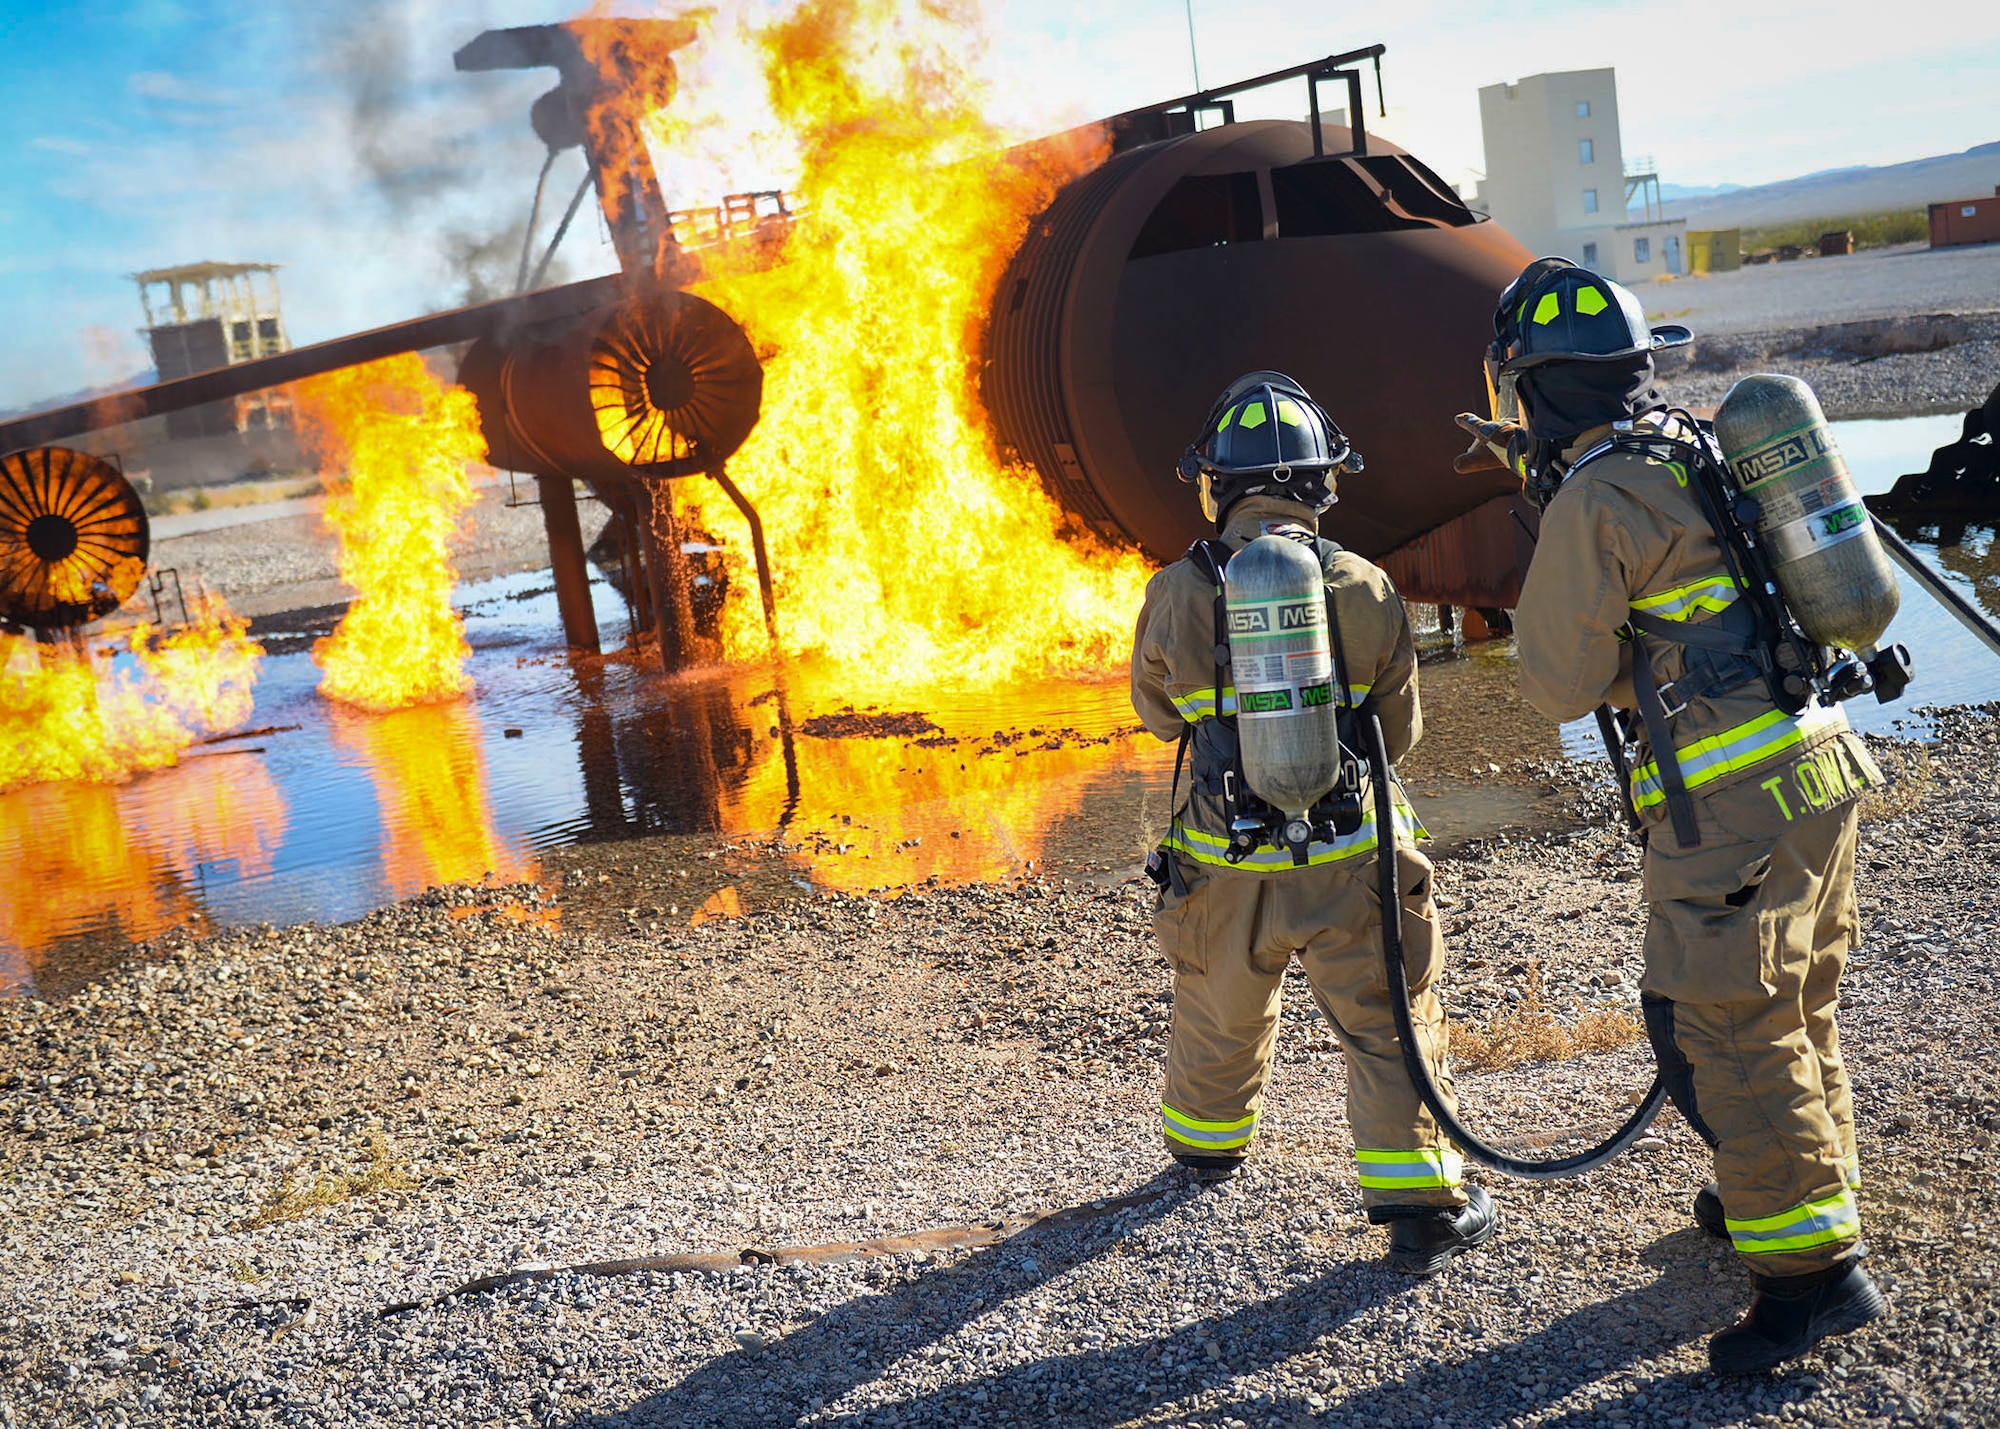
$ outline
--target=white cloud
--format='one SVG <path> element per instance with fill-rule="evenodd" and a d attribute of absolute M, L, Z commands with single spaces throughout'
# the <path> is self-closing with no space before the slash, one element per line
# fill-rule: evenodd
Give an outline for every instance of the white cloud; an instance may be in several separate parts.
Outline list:
<path fill-rule="evenodd" d="M 210 99 L 178 76 L 166 71 L 139 71 L 128 77 L 127 86 L 129 92 L 140 97 L 167 101 L 184 102 Z"/>

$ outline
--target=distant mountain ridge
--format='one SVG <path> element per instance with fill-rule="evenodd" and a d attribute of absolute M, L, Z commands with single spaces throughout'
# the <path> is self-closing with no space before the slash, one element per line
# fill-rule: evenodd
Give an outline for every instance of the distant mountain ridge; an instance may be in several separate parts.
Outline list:
<path fill-rule="evenodd" d="M 1703 186 L 1691 186 L 1662 182 L 1659 187 L 1661 199 L 1666 203 L 1705 198 L 1739 192 L 1746 186 L 1734 184 L 1727 184 Z"/>
<path fill-rule="evenodd" d="M 1668 218 L 1684 218 L 1696 228 L 1752 227 L 1820 217 L 1835 218 L 1896 209 L 1915 208 L 1956 199 L 1991 196 L 2000 182 L 2000 142 L 1991 142 L 1958 153 L 1880 166 L 1853 166 L 1825 170 L 1774 183 L 1747 187 L 1716 186 L 1706 191 L 1663 185 L 1664 212 Z"/>
<path fill-rule="evenodd" d="M 147 368 L 106 384 L 84 388 L 70 393 L 37 401 L 22 407 L 0 411 L 0 419 L 10 419 L 43 411 L 65 407 L 119 392 L 152 385 L 157 381 L 156 370 Z"/>

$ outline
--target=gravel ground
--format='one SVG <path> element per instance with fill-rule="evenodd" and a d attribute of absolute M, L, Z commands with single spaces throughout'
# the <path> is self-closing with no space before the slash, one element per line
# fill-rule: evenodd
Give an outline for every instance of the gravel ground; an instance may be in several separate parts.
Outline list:
<path fill-rule="evenodd" d="M 334 541 L 314 512 L 261 520 L 156 541 L 151 558 L 154 568 L 175 568 L 191 589 L 196 577 L 224 595 L 238 615 L 255 616 L 344 604 L 353 593 L 339 581 Z M 547 544 L 539 505 L 509 506 L 506 483 L 482 488 L 451 547 L 460 578 L 470 581 L 548 566 Z M 607 515 L 603 506 L 587 501 L 579 504 L 586 544 L 594 540 Z"/>
<path fill-rule="evenodd" d="M 1932 250 L 1921 244 L 1869 250 L 1843 257 L 1754 265 L 1731 272 L 1642 285 L 1638 294 L 1653 320 L 1684 322 L 1701 334 L 1756 332 L 1919 313 L 1991 313 L 2000 309 L 2000 243 Z"/>
<path fill-rule="evenodd" d="M 1899 352 L 1865 357 L 1840 347 L 1864 347 L 1853 330 L 1795 327 L 1717 335 L 1698 330 L 1691 365 L 1670 376 L 1664 384 L 1668 396 L 1677 403 L 1705 411 L 1717 406 L 1737 379 L 1756 371 L 1793 375 L 1811 384 L 1829 418 L 1854 419 L 1961 413 L 1981 404 L 2000 381 L 2000 312 L 1966 316 L 1955 328 L 1964 339 L 1929 352 Z"/>
<path fill-rule="evenodd" d="M 1503 1238 L 1423 1285 L 1384 1273 L 1353 1184 L 1338 1055 L 1294 984 L 1267 1136 L 1237 1184 L 1202 1192 L 1163 1168 L 1154 1108 L 1169 1007 L 1144 886 L 1028 881 L 860 898 L 810 893 L 753 918 L 688 926 L 673 916 L 731 860 L 785 864 L 785 850 L 664 840 L 564 850 L 549 860 L 550 888 L 447 889 L 357 922 L 174 941 L 64 1002 L 1 1005 L 0 1423 L 244 1425 L 1251 1424 L 1994 1424 L 1998 1181 L 1988 1155 L 2000 1112 L 1986 1067 L 2000 1010 L 1998 707 L 1942 714 L 1934 743 L 1877 746 L 1905 777 L 1863 828 L 1865 945 L 1850 975 L 1845 1035 L 1858 1090 L 1872 1267 L 1894 1301 L 1893 1317 L 1765 1379 L 1721 1383 L 1703 1371 L 1703 1342 L 1745 1299 L 1743 1273 L 1684 1211 L 1705 1170 L 1699 1144 L 1669 1113 L 1627 1158 L 1581 1181 L 1492 1184 L 1508 1217 Z M 1452 947 L 1445 996 L 1459 1018 L 1479 1024 L 1517 998 L 1531 958 L 1563 1015 L 1629 998 L 1639 968 L 1636 854 L 1595 825 L 1561 837 L 1468 844 L 1438 867 Z M 602 1279 L 564 1274 L 382 1320 L 380 1308 L 523 1264 L 846 1241 L 1139 1193 L 1151 1199 L 989 1249 Z M 1616 1115 L 1646 1065 L 1633 1048 L 1460 1077 L 1468 1113 L 1500 1134 Z M 1599 811 L 1610 793 L 1589 766 L 1549 767 Z"/>

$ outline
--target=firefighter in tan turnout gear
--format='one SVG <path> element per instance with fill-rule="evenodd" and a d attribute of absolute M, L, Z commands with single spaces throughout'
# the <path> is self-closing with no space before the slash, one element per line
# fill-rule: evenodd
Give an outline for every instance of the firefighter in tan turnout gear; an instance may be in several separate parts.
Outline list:
<path fill-rule="evenodd" d="M 1630 711 L 1639 742 L 1628 793 L 1645 837 L 1643 894 L 1649 905 L 1642 998 L 1648 1029 L 1679 1106 L 1714 1149 L 1716 1180 L 1695 1197 L 1694 1216 L 1713 1234 L 1728 1236 L 1749 1267 L 1755 1295 L 1743 1321 L 1710 1339 L 1710 1365 L 1725 1373 L 1765 1369 L 1883 1314 L 1883 1299 L 1862 1269 L 1853 1109 L 1836 1027 L 1839 978 L 1859 931 L 1854 889 L 1857 798 L 1881 777 L 1837 706 L 1810 699 L 1794 714 L 1778 706 L 1759 660 L 1760 625 L 1705 512 L 1690 462 L 1703 436 L 1667 413 L 1654 384 L 1654 352 L 1689 341 L 1686 329 L 1649 330 L 1638 302 L 1621 287 L 1562 259 L 1540 259 L 1502 296 L 1488 371 L 1499 375 L 1498 419 L 1514 385 L 1519 425 L 1460 418 L 1523 475 L 1544 516 L 1515 619 L 1523 695 L 1549 718 L 1570 721 L 1605 703 Z"/>
<path fill-rule="evenodd" d="M 1414 647 L 1402 601 L 1382 570 L 1316 535 L 1339 472 L 1362 469 L 1339 429 L 1294 381 L 1260 371 L 1239 379 L 1218 400 L 1181 466 L 1218 533 L 1152 578 L 1138 623 L 1130 673 L 1133 705 L 1149 731 L 1180 744 L 1173 827 L 1147 868 L 1161 888 L 1154 927 L 1175 974 L 1174 1011 L 1161 1113 L 1168 1152 L 1205 1180 L 1233 1174 L 1256 1138 L 1277 1035 L 1283 974 L 1295 955 L 1346 1056 L 1351 1124 L 1367 1217 L 1391 1231 L 1390 1266 L 1423 1275 L 1496 1233 L 1499 1215 L 1483 1190 L 1462 1185 L 1462 1160 L 1420 1103 L 1403 1067 L 1384 976 L 1374 864 L 1380 834 L 1354 765 L 1332 733 L 1363 702 L 1379 715 L 1392 761 L 1421 735 Z M 1412 844 L 1423 830 L 1397 789 L 1402 907 L 1399 911 L 1413 1009 L 1433 1076 L 1449 1097 L 1446 1019 L 1433 987 L 1443 959 L 1427 860 Z M 1277 811 L 1246 773 L 1238 733 L 1262 712 L 1320 714 L 1326 738 L 1303 752 L 1346 773 L 1310 810 Z M 1271 661 L 1249 615 L 1226 621 L 1224 586 L 1245 576 L 1238 553 L 1265 536 L 1254 558 L 1303 563 L 1305 599 L 1291 605 L 1313 650 L 1287 657 L 1301 686 L 1275 692 L 1249 678 Z"/>

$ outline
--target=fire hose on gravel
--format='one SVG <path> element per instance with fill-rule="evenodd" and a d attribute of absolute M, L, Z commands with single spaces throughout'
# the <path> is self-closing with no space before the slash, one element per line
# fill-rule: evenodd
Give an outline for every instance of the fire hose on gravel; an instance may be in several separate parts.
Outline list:
<path fill-rule="evenodd" d="M 532 1265 L 471 1280 L 434 1296 L 391 1304 L 378 1311 L 378 1318 L 389 1318 L 439 1305 L 450 1300 L 569 1275 L 607 1278 L 649 1272 L 725 1275 L 747 1266 L 827 1265 L 918 1252 L 979 1249 L 994 1246 L 1033 1230 L 1068 1227 L 1106 1219 L 1162 1201 L 1182 1188 L 1166 1186 L 1052 1211 L 1039 1211 L 1019 1217 L 999 1217 L 986 1222 L 952 1224 L 898 1236 L 799 1247 L 745 1248 L 736 1253 L 676 1254 L 564 1265 Z"/>

